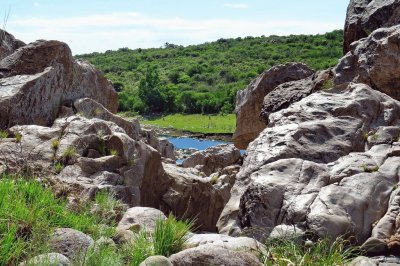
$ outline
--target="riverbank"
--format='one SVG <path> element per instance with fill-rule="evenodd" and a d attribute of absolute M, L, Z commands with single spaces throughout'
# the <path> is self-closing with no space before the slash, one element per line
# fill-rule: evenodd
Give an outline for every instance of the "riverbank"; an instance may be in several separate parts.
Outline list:
<path fill-rule="evenodd" d="M 176 137 L 186 137 L 227 141 L 231 141 L 232 136 L 235 128 L 236 118 L 234 114 L 222 115 L 211 115 L 189 114 L 191 115 L 183 114 L 170 114 L 172 115 L 160 116 L 153 116 L 139 117 L 141 126 L 146 129 L 154 129 L 160 136 L 165 135 Z M 121 116 L 125 117 L 133 117 L 126 113 L 120 113 Z"/>

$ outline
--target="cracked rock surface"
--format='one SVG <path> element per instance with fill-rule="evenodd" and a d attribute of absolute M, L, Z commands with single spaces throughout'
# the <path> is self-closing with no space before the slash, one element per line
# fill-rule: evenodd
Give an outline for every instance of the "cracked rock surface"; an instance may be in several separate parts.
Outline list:
<path fill-rule="evenodd" d="M 396 236 L 399 225 L 393 222 L 398 212 L 395 189 L 399 182 L 400 167 L 399 116 L 400 103 L 386 95 L 375 90 L 364 84 L 351 84 L 344 90 L 335 89 L 315 93 L 283 110 L 269 115 L 270 123 L 257 139 L 249 145 L 248 152 L 231 193 L 232 195 L 218 222 L 219 232 L 235 235 L 243 233 L 262 240 L 268 237 L 275 227 L 285 225 L 293 225 L 302 230 L 311 230 L 321 236 L 337 237 L 343 235 L 352 235 L 360 245 L 371 236 L 372 230 L 377 223 L 385 225 L 386 238 Z M 385 216 L 389 206 L 393 206 L 391 213 Z M 379 225 L 373 230 L 383 232 Z"/>

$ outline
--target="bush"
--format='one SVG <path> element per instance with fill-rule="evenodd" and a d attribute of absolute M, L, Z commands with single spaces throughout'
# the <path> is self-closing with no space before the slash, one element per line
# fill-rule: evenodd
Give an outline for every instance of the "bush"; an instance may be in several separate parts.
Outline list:
<path fill-rule="evenodd" d="M 322 265 L 331 266 L 338 265 L 344 265 L 350 261 L 356 256 L 360 254 L 359 249 L 351 246 L 350 243 L 342 238 L 339 238 L 333 241 L 329 238 L 321 239 L 313 243 L 310 241 L 302 244 L 297 240 L 288 238 L 290 239 L 279 239 L 268 241 L 266 245 L 269 256 L 264 259 L 264 265 L 269 266 L 303 265 L 305 266 Z"/>

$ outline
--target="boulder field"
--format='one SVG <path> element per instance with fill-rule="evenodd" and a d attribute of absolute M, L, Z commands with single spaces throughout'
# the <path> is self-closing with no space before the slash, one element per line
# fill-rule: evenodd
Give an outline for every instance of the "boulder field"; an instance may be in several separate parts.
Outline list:
<path fill-rule="evenodd" d="M 168 265 L 195 265 L 196 261 L 206 264 L 243 265 L 260 265 L 259 258 L 253 255 L 255 249 L 261 253 L 266 239 L 289 234 L 304 239 L 311 237 L 344 237 L 359 245 L 370 255 L 400 255 L 400 63 L 400 0 L 351 0 L 348 8 L 344 34 L 344 55 L 334 68 L 317 72 L 300 63 L 289 63 L 266 70 L 244 90 L 238 92 L 236 104 L 237 126 L 233 138 L 234 145 L 223 145 L 195 153 L 180 165 L 174 163 L 173 145 L 164 139 L 158 139 L 154 132 L 142 130 L 137 120 L 126 120 L 115 114 L 118 106 L 117 95 L 110 82 L 89 63 L 74 60 L 67 45 L 57 41 L 39 41 L 25 45 L 6 32 L 1 32 L 0 67 L 0 127 L 8 136 L 0 140 L 0 172 L 33 174 L 51 184 L 56 192 L 67 193 L 70 199 L 93 198 L 99 190 L 111 191 L 130 208 L 123 217 L 118 227 L 123 240 L 133 236 L 132 228 L 152 228 L 156 217 L 172 214 L 181 219 L 195 218 L 198 231 L 189 238 L 189 248 L 168 258 L 151 256 L 143 265 L 162 260 Z M 55 249 L 45 256 L 64 262 L 72 256 L 61 249 Z M 61 227 L 55 235 L 84 239 L 89 246 L 92 240 Z M 386 260 L 359 257 L 359 261 L 376 265 Z M 248 149 L 244 157 L 238 149 Z"/>

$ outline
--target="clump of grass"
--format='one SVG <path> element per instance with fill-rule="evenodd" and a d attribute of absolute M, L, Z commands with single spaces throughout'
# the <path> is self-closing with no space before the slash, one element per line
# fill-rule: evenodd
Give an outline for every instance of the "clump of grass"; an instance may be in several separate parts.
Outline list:
<path fill-rule="evenodd" d="M 19 132 L 17 132 L 14 137 L 15 137 L 15 142 L 20 143 L 21 143 L 22 139 L 22 134 Z"/>
<path fill-rule="evenodd" d="M 64 169 L 64 165 L 60 162 L 56 162 L 58 163 L 55 163 L 54 168 L 55 172 L 58 174 Z"/>
<path fill-rule="evenodd" d="M 110 151 L 109 149 L 110 155 L 117 156 L 118 156 L 118 151 L 114 149 L 110 149 Z"/>
<path fill-rule="evenodd" d="M 326 80 L 325 80 L 321 88 L 322 90 L 326 90 L 330 89 L 334 87 L 334 83 L 332 79 L 328 79 Z"/>
<path fill-rule="evenodd" d="M 67 209 L 65 199 L 57 199 L 49 188 L 45 188 L 42 184 L 34 180 L 20 177 L 14 177 L 2 175 L 0 180 L 0 265 L 14 265 L 23 260 L 47 252 L 46 245 L 46 238 L 52 233 L 55 228 L 64 227 L 75 229 L 91 235 L 95 238 L 103 235 L 108 236 L 109 230 L 104 225 L 97 222 L 100 218 L 93 214 L 86 212 L 74 212 Z"/>
<path fill-rule="evenodd" d="M 108 265 L 117 266 L 121 266 L 125 265 L 124 260 L 124 256 L 118 251 L 116 246 L 110 245 L 106 243 L 99 243 L 101 244 L 96 244 L 90 248 L 88 250 L 83 256 L 78 256 L 72 263 L 73 265 L 86 266 L 110 266 Z"/>
<path fill-rule="evenodd" d="M 213 174 L 211 177 L 210 182 L 213 186 L 214 185 L 218 182 L 218 178 L 219 178 L 218 174 Z"/>
<path fill-rule="evenodd" d="M 364 164 L 362 166 L 364 172 L 369 173 L 377 172 L 379 170 L 379 166 L 377 166 L 369 167 L 368 165 Z"/>
<path fill-rule="evenodd" d="M 75 147 L 73 146 L 68 146 L 64 152 L 63 151 L 62 158 L 63 158 L 68 161 L 69 160 L 73 158 L 76 154 L 77 153 Z"/>
<path fill-rule="evenodd" d="M 7 131 L 1 130 L 0 131 L 0 140 L 3 139 L 8 138 L 9 135 Z"/>
<path fill-rule="evenodd" d="M 53 150 L 57 150 L 58 149 L 60 144 L 60 140 L 57 138 L 58 139 L 53 139 L 51 143 L 52 148 Z"/>
<path fill-rule="evenodd" d="M 193 228 L 193 221 L 178 221 L 173 215 L 169 215 L 166 220 L 157 219 L 153 237 L 153 245 L 155 254 L 162 255 L 167 257 L 182 250 L 187 239 L 187 235 Z"/>
<path fill-rule="evenodd" d="M 123 213 L 126 209 L 125 205 L 123 205 L 121 201 L 117 200 L 114 193 L 113 193 L 104 190 L 97 192 L 94 201 L 94 205 L 89 206 L 91 213 L 96 214 L 96 217 L 102 218 L 100 222 L 110 225 L 114 226 L 119 219 L 122 218 Z"/>
<path fill-rule="evenodd" d="M 154 252 L 151 241 L 148 236 L 146 232 L 142 230 L 137 234 L 135 235 L 133 240 L 132 243 L 128 244 L 124 246 L 124 252 L 127 256 L 129 261 L 130 261 L 129 265 L 132 266 L 137 266 L 141 263 L 147 258 L 153 255 L 155 253 Z"/>
<path fill-rule="evenodd" d="M 269 266 L 276 265 L 280 266 L 293 265 L 311 266 L 316 265 L 344 265 L 350 261 L 356 256 L 360 254 L 360 248 L 352 247 L 349 242 L 342 238 L 338 238 L 333 241 L 326 237 L 325 239 L 321 239 L 310 245 L 305 245 L 297 241 L 290 239 L 277 239 L 269 241 L 266 245 L 268 253 L 268 257 L 264 259 L 264 265 Z"/>

